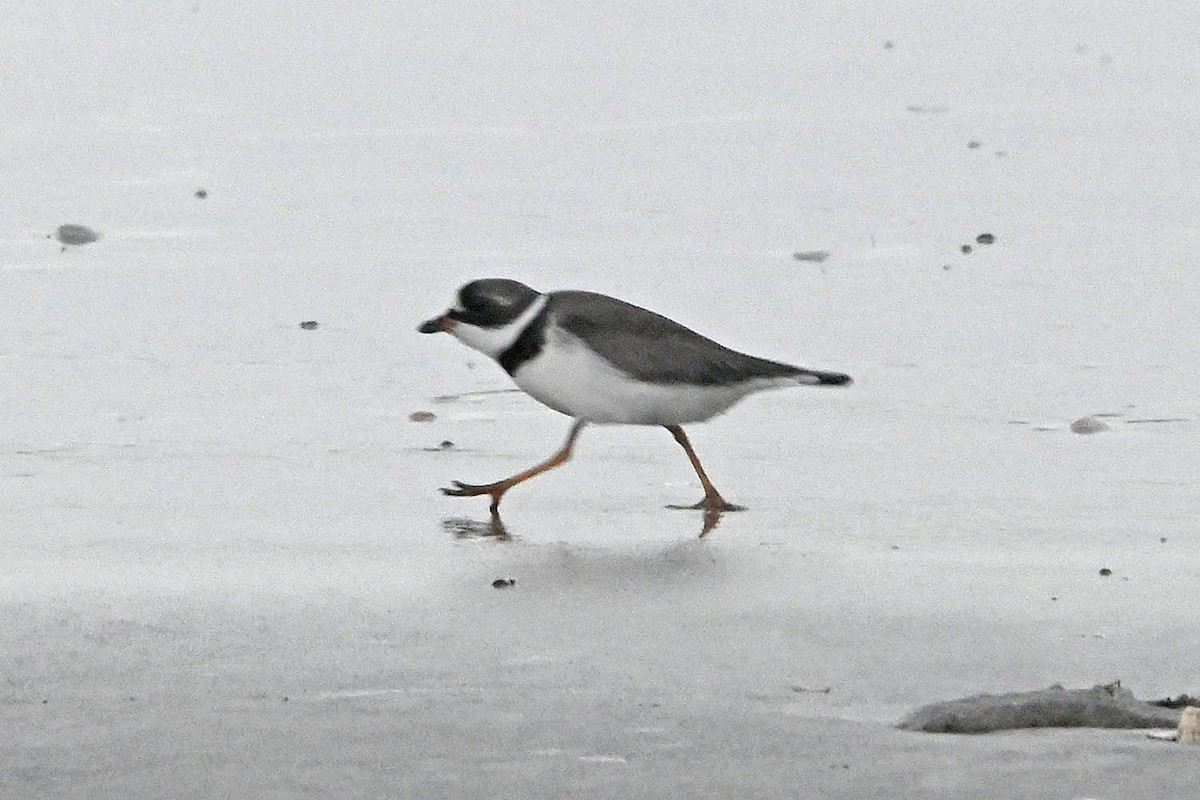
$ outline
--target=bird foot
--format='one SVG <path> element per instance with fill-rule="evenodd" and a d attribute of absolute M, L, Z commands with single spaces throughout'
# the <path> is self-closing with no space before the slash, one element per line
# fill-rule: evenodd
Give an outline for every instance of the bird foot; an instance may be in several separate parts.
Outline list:
<path fill-rule="evenodd" d="M 445 495 L 462 497 L 471 496 L 476 496 L 486 494 L 491 494 L 502 489 L 501 484 L 497 483 L 482 485 L 469 484 L 458 481 L 452 481 L 453 488 L 442 487 L 440 491 Z"/>
<path fill-rule="evenodd" d="M 502 497 L 512 484 L 506 481 L 483 485 L 477 485 L 469 484 L 458 481 L 452 481 L 453 488 L 442 487 L 441 491 L 444 495 L 460 497 L 487 495 L 491 496 L 490 512 L 494 515 L 498 515 L 498 507 Z"/>
<path fill-rule="evenodd" d="M 704 539 L 710 532 L 716 528 L 725 512 L 730 511 L 743 511 L 746 507 L 726 502 L 723 498 L 716 497 L 708 497 L 693 505 L 668 505 L 666 508 L 686 510 L 703 510 L 703 524 L 698 538 Z"/>
<path fill-rule="evenodd" d="M 747 510 L 745 506 L 730 503 L 718 496 L 714 497 L 707 497 L 692 505 L 669 504 L 666 508 L 677 510 L 701 510 L 717 512 L 736 511 L 742 511 Z"/>

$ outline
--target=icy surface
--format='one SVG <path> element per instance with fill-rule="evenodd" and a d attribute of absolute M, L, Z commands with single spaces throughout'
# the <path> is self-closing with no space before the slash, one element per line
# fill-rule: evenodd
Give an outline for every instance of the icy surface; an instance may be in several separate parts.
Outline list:
<path fill-rule="evenodd" d="M 562 3 L 130 3 L 14 1 L 0 30 L 0 145 L 0 786 L 2 797 L 995 797 L 1184 797 L 1194 792 L 1195 754 L 1113 732 L 1023 732 L 973 739 L 919 736 L 890 727 L 913 707 L 949 697 L 1121 680 L 1141 698 L 1200 690 L 1195 647 L 1200 554 L 1198 164 L 1198 9 L 1067 3 L 644 4 L 616 10 Z M 486 500 L 441 497 L 449 480 L 490 481 L 540 460 L 560 445 L 569 421 L 514 392 L 502 370 L 449 339 L 414 332 L 466 279 L 490 275 L 619 294 L 750 353 L 853 374 L 851 389 L 762 394 L 688 433 L 724 496 L 748 507 L 699 541 L 700 514 L 663 509 L 701 496 L 683 453 L 662 429 L 588 428 L 570 464 L 513 491 L 504 503 L 509 542 L 486 539 Z M 104 231 L 101 241 L 65 251 L 45 234 L 68 222 Z M 1070 433 L 1083 415 L 1110 426 L 1090 437 Z"/>

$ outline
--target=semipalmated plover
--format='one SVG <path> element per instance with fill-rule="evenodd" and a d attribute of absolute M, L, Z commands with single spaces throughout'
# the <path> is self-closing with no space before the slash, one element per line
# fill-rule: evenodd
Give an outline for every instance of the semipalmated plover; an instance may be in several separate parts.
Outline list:
<path fill-rule="evenodd" d="M 497 361 L 523 391 L 547 406 L 575 419 L 564 445 L 547 460 L 501 481 L 479 485 L 457 482 L 441 491 L 450 496 L 490 495 L 493 515 L 507 490 L 568 460 L 576 439 L 587 422 L 664 426 L 684 449 L 704 489 L 705 497 L 693 507 L 718 512 L 740 508 L 725 501 L 709 480 L 681 425 L 710 419 L 749 394 L 766 389 L 802 385 L 848 385 L 852 379 L 847 374 L 807 369 L 751 356 L 730 349 L 656 313 L 608 296 L 584 291 L 560 291 L 544 294 L 511 279 L 478 279 L 461 287 L 455 304 L 443 314 L 419 325 L 420 333 L 448 332 L 465 344 Z"/>

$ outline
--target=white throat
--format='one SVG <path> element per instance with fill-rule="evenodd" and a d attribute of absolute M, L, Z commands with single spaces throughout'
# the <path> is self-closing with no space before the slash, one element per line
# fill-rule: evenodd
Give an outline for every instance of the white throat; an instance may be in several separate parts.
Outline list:
<path fill-rule="evenodd" d="M 521 333 L 543 309 L 549 300 L 549 295 L 542 295 L 514 321 L 498 328 L 484 328 L 457 321 L 449 332 L 456 338 L 470 347 L 494 359 L 514 344 Z"/>

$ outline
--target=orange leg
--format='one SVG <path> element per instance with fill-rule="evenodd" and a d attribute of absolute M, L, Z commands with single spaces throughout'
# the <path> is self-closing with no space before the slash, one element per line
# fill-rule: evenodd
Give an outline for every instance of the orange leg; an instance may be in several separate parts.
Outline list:
<path fill-rule="evenodd" d="M 744 510 L 744 507 L 729 503 L 723 499 L 711 482 L 705 472 L 683 429 L 677 425 L 671 425 L 666 427 L 686 452 L 705 492 L 705 498 L 693 506 L 670 506 L 674 508 L 688 508 L 705 509 L 711 511 L 733 511 Z"/>
<path fill-rule="evenodd" d="M 512 476 L 490 484 L 474 485 L 453 480 L 453 488 L 442 488 L 443 494 L 454 496 L 476 496 L 486 494 L 492 497 L 490 509 L 493 515 L 497 514 L 500 501 L 503 495 L 514 486 L 564 463 L 570 458 L 574 444 L 585 424 L 584 420 L 576 420 L 571 429 L 564 445 L 547 460 Z"/>

